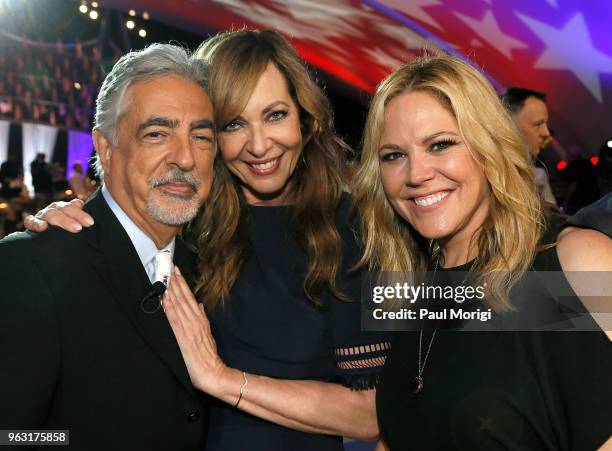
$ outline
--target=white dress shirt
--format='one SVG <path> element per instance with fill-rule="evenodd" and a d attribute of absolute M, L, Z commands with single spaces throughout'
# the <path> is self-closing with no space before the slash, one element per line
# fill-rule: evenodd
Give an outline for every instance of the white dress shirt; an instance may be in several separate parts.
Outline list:
<path fill-rule="evenodd" d="M 105 185 L 101 189 L 102 195 L 124 229 L 127 233 L 132 243 L 151 282 L 153 283 L 155 275 L 154 259 L 158 252 L 169 251 L 173 256 L 175 245 L 175 238 L 172 239 L 170 243 L 161 249 L 158 249 L 153 240 L 133 222 L 113 198 Z"/>

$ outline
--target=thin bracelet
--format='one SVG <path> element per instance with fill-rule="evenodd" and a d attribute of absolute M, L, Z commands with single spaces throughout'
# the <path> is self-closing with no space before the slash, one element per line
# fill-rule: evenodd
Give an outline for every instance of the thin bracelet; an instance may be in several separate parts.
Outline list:
<path fill-rule="evenodd" d="M 242 399 L 244 390 L 247 386 L 248 385 L 248 381 L 247 376 L 245 371 L 242 372 L 244 380 L 244 381 L 240 388 L 239 398 L 238 399 L 234 406 L 234 408 L 237 408 Z"/>

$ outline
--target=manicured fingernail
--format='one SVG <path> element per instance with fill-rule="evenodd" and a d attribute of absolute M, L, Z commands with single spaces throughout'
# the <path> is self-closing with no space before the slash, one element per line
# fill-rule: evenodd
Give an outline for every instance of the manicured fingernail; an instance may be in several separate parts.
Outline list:
<path fill-rule="evenodd" d="M 90 226 L 94 225 L 94 221 L 93 218 L 87 218 L 85 221 L 85 223 L 89 226 Z"/>
<path fill-rule="evenodd" d="M 74 226 L 74 230 L 78 232 L 80 232 L 82 230 L 82 226 L 79 224 L 78 224 Z"/>
<path fill-rule="evenodd" d="M 178 275 L 181 275 L 180 268 L 179 270 L 178 266 L 175 266 L 175 270 Z"/>

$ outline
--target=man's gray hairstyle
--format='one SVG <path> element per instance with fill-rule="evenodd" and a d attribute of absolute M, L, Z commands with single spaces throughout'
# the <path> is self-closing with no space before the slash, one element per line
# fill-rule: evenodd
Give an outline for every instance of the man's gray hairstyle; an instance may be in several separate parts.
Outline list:
<path fill-rule="evenodd" d="M 96 108 L 93 130 L 97 129 L 116 146 L 118 139 L 118 124 L 122 114 L 122 99 L 125 92 L 134 82 L 149 79 L 168 76 L 175 76 L 194 81 L 200 85 L 206 90 L 208 83 L 208 65 L 204 60 L 196 58 L 186 49 L 176 45 L 155 43 L 139 51 L 132 51 L 121 57 L 104 80 L 96 101 Z M 100 179 L 104 176 L 102 166 L 96 154 L 93 164 L 95 170 Z"/>

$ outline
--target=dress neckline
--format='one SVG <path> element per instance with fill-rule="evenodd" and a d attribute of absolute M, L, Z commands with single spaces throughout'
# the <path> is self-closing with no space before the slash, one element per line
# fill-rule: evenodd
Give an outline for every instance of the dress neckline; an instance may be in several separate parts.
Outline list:
<path fill-rule="evenodd" d="M 444 268 L 439 266 L 436 270 L 439 272 L 443 272 L 454 271 L 458 272 L 460 271 L 467 272 L 471 271 L 475 261 L 475 258 L 465 263 L 454 267 Z M 430 260 L 428 267 L 429 271 L 434 271 L 435 265 L 435 259 Z"/>

